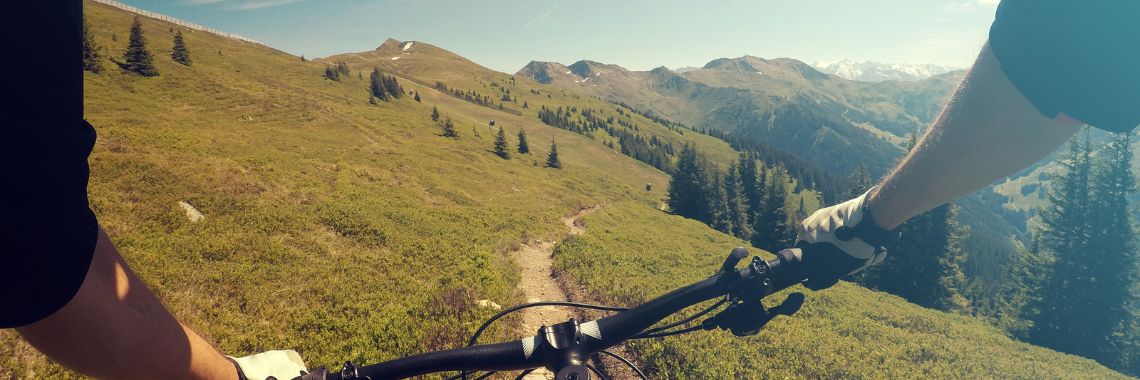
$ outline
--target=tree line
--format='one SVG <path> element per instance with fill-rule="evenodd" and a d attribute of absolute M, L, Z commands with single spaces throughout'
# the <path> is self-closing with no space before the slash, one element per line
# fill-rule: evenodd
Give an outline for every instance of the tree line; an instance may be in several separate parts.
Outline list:
<path fill-rule="evenodd" d="M 701 221 L 713 228 L 751 242 L 753 246 L 774 252 L 780 249 L 791 247 L 795 238 L 795 223 L 788 211 L 788 188 L 790 180 L 785 169 L 778 164 L 770 167 L 759 163 L 754 156 L 743 154 L 723 172 L 714 164 L 700 155 L 692 144 L 686 144 L 681 150 L 669 186 L 668 204 L 672 212 L 678 215 Z"/>
<path fill-rule="evenodd" d="M 1135 137 L 1130 133 L 1113 134 L 1102 144 L 1093 144 L 1086 130 L 1083 137 L 1073 140 L 1059 161 L 1062 171 L 1050 178 L 1047 195 L 1048 204 L 1039 212 L 1042 222 L 1028 253 L 1011 271 L 1022 281 L 1011 282 L 1005 291 L 1025 297 L 1011 303 L 1021 307 L 1020 316 L 1028 322 L 1019 335 L 1030 342 L 1065 352 L 1091 358 L 1112 368 L 1136 375 L 1140 374 L 1140 323 L 1137 280 L 1139 264 L 1135 228 L 1129 196 L 1136 191 L 1136 179 L 1131 167 L 1133 159 L 1132 144 Z"/>
<path fill-rule="evenodd" d="M 148 49 L 146 40 L 139 15 L 135 16 L 129 31 L 128 45 L 122 56 L 122 61 L 112 59 L 110 60 L 125 71 L 146 77 L 152 77 L 160 75 L 154 63 L 154 58 Z M 84 17 L 81 38 L 82 42 L 82 64 L 83 70 L 98 74 L 103 71 L 103 49 L 94 39 L 88 21 Z M 181 30 L 170 29 L 174 35 L 171 59 L 176 62 L 191 67 L 192 61 L 189 49 Z"/>

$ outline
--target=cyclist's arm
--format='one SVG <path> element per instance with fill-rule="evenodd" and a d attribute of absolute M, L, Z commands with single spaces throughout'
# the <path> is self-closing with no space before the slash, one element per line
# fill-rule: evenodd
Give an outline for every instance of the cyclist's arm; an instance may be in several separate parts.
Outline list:
<path fill-rule="evenodd" d="M 948 105 L 919 145 L 867 200 L 876 223 L 892 228 L 914 215 L 965 194 L 1021 169 L 1046 155 L 1073 134 L 1082 122 L 1103 130 L 1120 132 L 1133 130 L 1140 122 L 1140 75 L 1135 71 L 1140 65 L 1140 23 L 1140 2 L 1130 1 L 1087 2 L 1072 0 L 1041 1 L 1035 0 L 1003 0 L 998 7 L 987 45 Z"/>
<path fill-rule="evenodd" d="M 1043 158 L 1062 144 L 1078 130 L 1080 123 L 1063 114 L 1051 119 L 1044 116 L 1022 95 L 1006 76 L 987 44 L 939 117 L 903 162 L 868 195 L 867 204 L 876 223 L 891 230 L 913 216 L 976 190 L 998 179 L 1014 173 Z"/>
<path fill-rule="evenodd" d="M 130 269 L 103 231 L 100 231 L 88 273 L 78 292 L 64 307 L 44 319 L 16 329 L 26 341 L 55 361 L 82 374 L 98 378 L 129 379 L 237 379 L 237 373 L 233 364 L 202 338 L 171 315 L 158 299 Z"/>

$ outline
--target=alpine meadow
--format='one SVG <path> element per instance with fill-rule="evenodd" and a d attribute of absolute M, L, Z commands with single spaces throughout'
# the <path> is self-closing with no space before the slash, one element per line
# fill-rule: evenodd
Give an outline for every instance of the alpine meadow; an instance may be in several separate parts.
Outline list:
<path fill-rule="evenodd" d="M 798 223 L 811 213 L 872 184 L 914 143 L 908 142 L 935 114 L 963 73 L 951 72 L 912 82 L 859 83 L 821 73 L 798 61 L 749 57 L 721 60 L 682 74 L 665 68 L 639 73 L 589 61 L 568 66 L 535 61 L 515 74 L 500 73 L 428 42 L 377 38 L 377 49 L 316 58 L 296 56 L 270 47 L 142 16 L 101 2 L 86 0 L 85 115 L 99 135 L 89 161 L 91 208 L 128 263 L 174 314 L 226 354 L 238 356 L 285 348 L 297 350 L 311 368 L 386 361 L 424 352 L 464 346 L 483 321 L 506 307 L 532 301 L 515 251 L 551 242 L 551 278 L 573 301 L 631 307 L 713 274 L 735 246 L 766 259 L 794 243 Z M 857 379 L 906 378 L 1125 379 L 1137 374 L 1135 363 L 1096 361 L 1104 353 L 1088 347 L 1054 349 L 1050 327 L 1030 312 L 1071 297 L 1057 284 L 1041 295 L 1024 293 L 1032 285 L 975 281 L 967 235 L 989 220 L 996 234 L 1024 236 L 977 194 L 969 202 L 936 209 L 903 228 L 914 236 L 942 236 L 937 244 L 902 239 L 890 249 L 938 252 L 928 263 L 901 254 L 883 268 L 933 268 L 929 283 L 892 284 L 875 271 L 819 292 L 797 286 L 764 300 L 770 308 L 795 291 L 807 296 L 800 312 L 776 318 L 756 335 L 741 338 L 720 330 L 632 341 L 620 348 L 654 379 Z M 82 377 L 48 360 L 11 330 L 0 330 L 0 379 L 65 379 Z M 726 85 L 741 73 L 762 71 L 830 102 L 771 104 L 756 99 L 777 99 L 763 82 Z M 1077 142 L 1061 154 L 1060 166 L 1088 160 L 1093 179 L 1085 192 L 1134 192 L 1134 180 L 1111 189 L 1108 178 L 1131 170 L 1097 165 Z M 1033 272 L 1038 250 L 1065 249 L 1040 241 L 1027 248 L 1009 238 L 998 244 L 1010 257 L 1001 272 Z M 479 342 L 508 341 L 535 334 L 517 314 L 495 323 Z M 826 165 L 805 155 L 824 141 L 843 140 L 844 154 L 861 150 L 865 157 Z M 1061 205 L 1052 208 L 1042 194 L 1043 216 L 1033 220 L 1055 230 L 1066 229 Z M 1104 137 L 1102 154 L 1132 158 L 1126 138 Z M 599 362 L 615 379 L 635 376 L 609 358 Z M 728 127 L 759 114 L 747 134 Z M 1041 276 L 1034 285 L 1076 280 Z M 825 126 L 844 117 L 850 130 Z M 1126 325 L 1111 332 L 1136 338 Z M 1140 363 L 1140 347 L 1128 347 L 1131 357 Z M 600 86 L 576 84 L 584 75 Z M 1092 237 L 1081 248 L 1098 249 Z M 422 377 L 440 380 L 456 372 Z"/>

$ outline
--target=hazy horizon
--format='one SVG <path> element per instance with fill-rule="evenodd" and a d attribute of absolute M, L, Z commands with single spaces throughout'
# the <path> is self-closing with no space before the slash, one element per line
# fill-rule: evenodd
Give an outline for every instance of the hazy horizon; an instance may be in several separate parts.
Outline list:
<path fill-rule="evenodd" d="M 591 0 L 572 2 L 558 0 L 539 4 L 521 1 L 379 0 L 316 1 L 312 0 L 125 0 L 127 4 L 258 40 L 272 47 L 313 58 L 374 49 L 387 38 L 422 41 L 444 48 L 496 70 L 512 74 L 532 60 L 570 63 L 584 59 L 620 65 L 632 70 L 647 70 L 657 67 L 699 67 L 714 59 L 749 55 L 767 58 L 789 57 L 807 62 L 850 60 L 968 67 L 983 43 L 996 7 L 997 0 L 940 0 L 933 2 L 886 0 L 855 2 L 837 0 L 775 1 L 754 2 L 735 0 L 710 5 L 678 0 L 649 0 L 617 4 Z"/>

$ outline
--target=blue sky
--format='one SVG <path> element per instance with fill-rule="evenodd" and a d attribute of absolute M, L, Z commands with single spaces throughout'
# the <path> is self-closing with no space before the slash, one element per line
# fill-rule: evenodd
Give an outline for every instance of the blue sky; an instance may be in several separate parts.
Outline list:
<path fill-rule="evenodd" d="M 637 70 L 666 67 L 700 66 L 715 58 L 751 55 L 767 58 L 790 57 L 809 62 L 848 59 L 969 66 L 984 41 L 998 0 L 639 0 L 635 1 L 549 0 L 119 0 L 128 4 L 251 38 L 285 51 L 312 57 L 375 49 L 385 38 L 424 41 L 452 51 L 498 71 L 513 73 L 532 60 L 555 61 L 569 64 L 583 58 L 618 65 Z"/>

